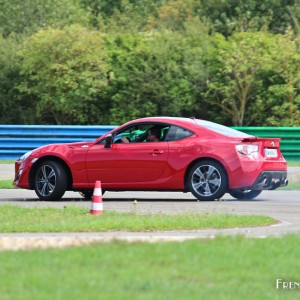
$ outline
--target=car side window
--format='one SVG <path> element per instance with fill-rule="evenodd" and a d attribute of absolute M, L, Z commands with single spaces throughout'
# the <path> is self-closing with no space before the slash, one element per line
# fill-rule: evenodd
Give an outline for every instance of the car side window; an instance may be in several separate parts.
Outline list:
<path fill-rule="evenodd" d="M 124 130 L 117 132 L 116 133 L 114 136 L 114 143 L 122 143 L 122 139 L 126 138 L 128 141 L 129 142 L 140 142 L 147 137 L 147 132 L 150 127 L 150 125 L 146 124 L 147 125 L 141 124 L 143 125 L 136 125 L 129 127 Z"/>
<path fill-rule="evenodd" d="M 174 126 L 171 126 L 168 132 L 166 137 L 166 141 L 174 141 L 183 139 L 188 137 L 194 134 L 193 133 L 193 132 L 184 128 L 183 128 L 176 126 L 172 125 Z"/>
<path fill-rule="evenodd" d="M 146 142 L 157 141 L 161 142 L 166 141 L 166 136 L 170 127 L 170 126 L 166 124 L 147 123 L 145 124 L 140 124 L 128 127 L 124 130 L 119 131 L 114 134 L 114 143 L 142 143 Z"/>

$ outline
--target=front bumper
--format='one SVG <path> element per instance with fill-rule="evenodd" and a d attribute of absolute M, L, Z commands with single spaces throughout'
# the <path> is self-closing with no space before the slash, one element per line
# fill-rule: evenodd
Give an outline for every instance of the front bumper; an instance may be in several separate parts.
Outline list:
<path fill-rule="evenodd" d="M 21 188 L 29 189 L 29 174 L 31 165 L 32 165 L 30 161 L 28 160 L 22 162 L 19 160 L 18 159 L 15 163 L 15 176 L 14 181 L 13 183 L 16 187 Z"/>
<path fill-rule="evenodd" d="M 288 184 L 287 175 L 287 171 L 262 171 L 261 173 L 255 182 L 249 189 L 254 190 L 272 190 L 276 189 L 280 187 L 287 186 Z"/>

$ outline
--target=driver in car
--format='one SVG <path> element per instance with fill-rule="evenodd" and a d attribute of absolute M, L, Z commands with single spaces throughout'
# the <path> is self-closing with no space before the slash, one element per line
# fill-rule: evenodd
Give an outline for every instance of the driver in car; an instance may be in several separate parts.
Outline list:
<path fill-rule="evenodd" d="M 160 141 L 161 133 L 161 129 L 159 128 L 153 127 L 155 128 L 151 128 L 148 132 L 147 142 L 158 142 Z M 123 142 L 121 143 L 130 143 L 129 139 L 126 137 L 122 137 L 121 141 Z"/>

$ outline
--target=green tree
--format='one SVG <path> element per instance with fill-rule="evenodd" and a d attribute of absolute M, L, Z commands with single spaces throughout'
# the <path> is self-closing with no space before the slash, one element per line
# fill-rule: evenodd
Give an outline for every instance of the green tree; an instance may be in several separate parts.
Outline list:
<path fill-rule="evenodd" d="M 189 20 L 193 19 L 197 14 L 198 9 L 201 7 L 199 1 L 195 0 L 187 0 L 183 1 L 179 0 L 170 0 L 160 7 L 156 14 L 148 18 L 148 25 L 145 27 L 149 30 L 154 28 L 157 29 L 167 29 L 173 31 L 184 31 L 185 23 Z"/>
<path fill-rule="evenodd" d="M 140 117 L 158 115 L 181 116 L 190 116 L 195 115 L 195 102 L 197 90 L 203 77 L 201 65 L 202 54 L 204 50 L 198 45 L 198 47 L 189 45 L 189 39 L 183 34 L 166 31 L 162 32 L 154 32 L 150 34 L 138 35 L 134 37 L 131 35 L 118 35 L 111 44 L 109 51 L 112 57 L 112 79 L 108 88 L 110 89 L 109 97 L 112 101 L 110 109 L 111 123 L 119 123 L 133 118 Z M 200 71 L 195 67 L 200 67 Z"/>
<path fill-rule="evenodd" d="M 147 23 L 148 18 L 150 18 L 155 15 L 161 5 L 162 5 L 167 1 L 163 0 L 110 0 L 105 1 L 93 0 L 80 0 L 83 6 L 91 12 L 92 16 L 92 23 L 94 27 L 99 28 L 102 32 L 105 31 L 110 33 L 131 32 L 135 34 L 139 31 L 144 31 L 144 27 Z"/>
<path fill-rule="evenodd" d="M 107 74 L 109 69 L 109 65 L 107 55 L 104 49 L 103 39 L 99 33 L 92 31 L 78 25 L 73 25 L 62 29 L 45 29 L 40 31 L 27 40 L 21 53 L 22 60 L 21 71 L 24 77 L 24 81 L 19 86 L 19 88 L 25 98 L 30 98 L 35 102 L 36 108 L 37 120 L 41 123 L 68 124 L 85 124 L 96 121 L 102 113 L 101 108 L 101 103 L 96 102 L 98 94 L 102 92 L 107 83 Z"/>
<path fill-rule="evenodd" d="M 277 45 L 274 58 L 276 69 L 273 74 L 271 83 L 268 88 L 269 94 L 268 100 L 273 104 L 270 108 L 271 114 L 266 119 L 269 125 L 278 126 L 300 126 L 300 36 L 295 36 L 290 29 L 285 35 L 279 36 L 277 38 Z"/>
<path fill-rule="evenodd" d="M 89 21 L 89 13 L 81 8 L 77 0 L 45 0 L 41 1 L 37 0 L 13 0 L 15 1 L 7 0 L 0 0 L 0 28 L 2 28 L 4 36 L 7 36 L 11 33 L 26 34 L 30 34 L 37 31 L 41 28 L 52 26 L 53 27 L 61 27 L 77 23 L 78 24 L 87 25 Z"/>
<path fill-rule="evenodd" d="M 231 35 L 235 31 L 245 32 L 246 31 L 257 31 L 264 29 L 274 33 L 284 33 L 289 26 L 293 26 L 295 19 L 299 21 L 299 15 L 294 14 L 295 9 L 299 8 L 299 0 L 272 0 L 268 1 L 254 0 L 245 1 L 241 0 L 229 0 L 225 1 L 221 0 L 203 0 L 201 3 L 202 8 L 198 10 L 199 15 L 210 20 L 213 30 L 227 36 Z"/>
<path fill-rule="evenodd" d="M 12 36 L 5 38 L 0 34 L 0 112 L 1 110 L 0 119 L 0 123 L 3 124 L 30 122 L 30 114 L 26 106 L 27 103 L 21 100 L 18 96 L 18 92 L 15 86 L 19 83 L 20 79 L 20 60 L 17 55 L 17 53 L 20 47 L 21 43 L 16 36 Z"/>
<path fill-rule="evenodd" d="M 260 74 L 273 68 L 273 60 L 272 53 L 276 46 L 272 35 L 261 32 L 256 33 L 236 33 L 226 41 L 221 35 L 216 37 L 217 52 L 216 61 L 212 62 L 215 66 L 215 70 L 211 78 L 208 83 L 206 95 L 208 101 L 222 110 L 223 121 L 231 120 L 231 124 L 239 126 L 251 124 L 256 115 L 248 113 L 258 110 L 258 92 L 261 88 L 262 83 L 259 79 Z"/>

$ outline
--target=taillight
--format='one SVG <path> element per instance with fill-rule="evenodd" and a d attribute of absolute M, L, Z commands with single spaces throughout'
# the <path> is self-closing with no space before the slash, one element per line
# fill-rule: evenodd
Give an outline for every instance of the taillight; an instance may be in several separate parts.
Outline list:
<path fill-rule="evenodd" d="M 236 150 L 240 153 L 244 155 L 251 155 L 253 153 L 258 152 L 258 145 L 241 144 L 240 145 L 236 145 Z"/>

